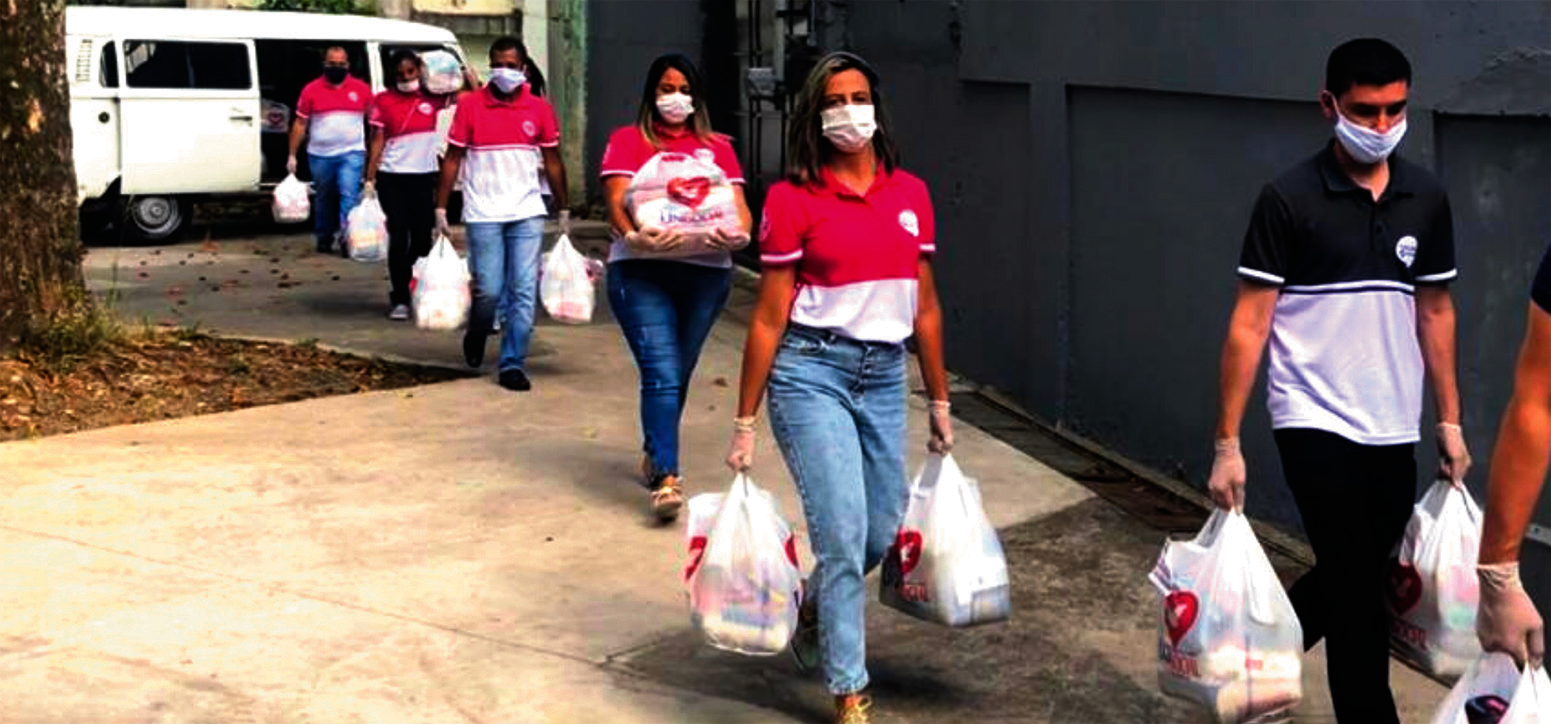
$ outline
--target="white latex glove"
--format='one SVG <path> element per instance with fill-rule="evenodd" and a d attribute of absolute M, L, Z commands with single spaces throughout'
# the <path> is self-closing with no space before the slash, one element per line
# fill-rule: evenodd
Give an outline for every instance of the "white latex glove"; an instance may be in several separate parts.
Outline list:
<path fill-rule="evenodd" d="M 734 431 L 730 445 L 726 463 L 731 470 L 740 473 L 752 468 L 755 442 L 754 424 L 752 418 L 746 419 L 739 418 L 734 420 Z"/>
<path fill-rule="evenodd" d="M 1246 465 L 1241 452 L 1239 438 L 1227 438 L 1216 441 L 1216 452 L 1208 483 L 1208 491 L 1215 504 L 1226 510 L 1242 509 L 1244 503 L 1246 479 Z"/>
<path fill-rule="evenodd" d="M 1527 664 L 1544 665 L 1544 622 L 1522 587 L 1517 562 L 1477 566 L 1480 585 L 1480 599 L 1477 617 L 1477 631 L 1483 650 L 1507 653 L 1522 667 Z"/>
<path fill-rule="evenodd" d="M 1439 423 L 1436 430 L 1440 464 L 1439 471 L 1439 479 L 1448 479 L 1457 486 L 1462 486 L 1470 468 L 1472 460 L 1467 448 L 1462 429 L 1459 425 L 1448 423 Z"/>
<path fill-rule="evenodd" d="M 438 207 L 435 211 L 435 234 L 444 237 L 450 238 L 450 226 L 448 222 L 447 213 L 446 209 Z"/>
<path fill-rule="evenodd" d="M 366 180 L 363 182 L 362 193 L 363 198 L 376 198 L 375 183 L 371 180 Z"/>
<path fill-rule="evenodd" d="M 929 452 L 940 455 L 948 455 L 953 448 L 954 440 L 950 404 L 946 401 L 934 401 L 929 402 L 929 426 L 930 434 L 927 447 Z"/>
<path fill-rule="evenodd" d="M 569 236 L 571 232 L 571 213 L 569 209 L 561 209 L 558 213 L 558 225 L 560 233 Z"/>
<path fill-rule="evenodd" d="M 724 229 L 719 227 L 714 230 L 708 240 L 708 244 L 712 247 L 728 251 L 735 251 L 746 247 L 750 242 L 750 235 L 740 229 Z"/>
<path fill-rule="evenodd" d="M 286 164 L 286 170 L 289 175 L 295 175 L 297 168 L 297 157 L 294 155 L 289 155 Z"/>
<path fill-rule="evenodd" d="M 644 227 L 626 235 L 625 240 L 628 245 L 639 250 L 649 252 L 667 251 L 682 245 L 684 239 L 682 234 L 654 227 Z"/>

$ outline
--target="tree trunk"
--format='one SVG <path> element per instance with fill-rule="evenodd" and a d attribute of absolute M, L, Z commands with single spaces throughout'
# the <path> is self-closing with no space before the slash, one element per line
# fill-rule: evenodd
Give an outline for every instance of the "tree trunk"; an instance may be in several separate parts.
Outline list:
<path fill-rule="evenodd" d="M 82 249 L 78 235 L 77 191 L 73 164 L 65 47 L 65 0 L 0 0 L 0 352 L 12 345 L 21 334 L 45 324 L 86 298 L 80 264 Z"/>

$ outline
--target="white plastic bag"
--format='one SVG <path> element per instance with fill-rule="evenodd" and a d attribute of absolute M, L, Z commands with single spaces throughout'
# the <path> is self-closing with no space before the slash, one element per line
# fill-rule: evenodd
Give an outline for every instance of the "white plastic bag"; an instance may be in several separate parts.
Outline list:
<path fill-rule="evenodd" d="M 427 92 L 437 95 L 444 95 L 456 92 L 462 88 L 464 80 L 462 67 L 456 56 L 446 51 L 437 50 L 422 54 L 421 59 L 424 66 L 423 87 Z"/>
<path fill-rule="evenodd" d="M 1393 647 L 1435 675 L 1451 679 L 1460 675 L 1482 654 L 1475 626 L 1480 593 L 1475 568 L 1481 538 L 1481 512 L 1469 494 L 1445 480 L 1435 483 L 1415 507 L 1386 586 L 1386 598 L 1392 611 L 1391 642 Z"/>
<path fill-rule="evenodd" d="M 417 328 L 442 331 L 458 329 L 466 320 L 471 300 L 470 282 L 471 277 L 467 263 L 461 258 L 445 236 L 438 236 L 430 253 L 416 262 L 413 268 L 410 288 L 414 316 Z"/>
<path fill-rule="evenodd" d="M 705 243 L 714 229 L 721 228 L 732 230 L 740 227 L 735 191 L 707 148 L 701 153 L 661 152 L 646 162 L 635 174 L 625 196 L 626 206 L 639 226 L 677 231 L 685 235 L 685 243 L 669 251 L 636 254 L 667 258 L 693 255 L 719 251 Z"/>
<path fill-rule="evenodd" d="M 1237 724 L 1285 721 L 1301 698 L 1302 630 L 1291 603 L 1244 514 L 1217 509 L 1193 541 L 1167 541 L 1150 579 L 1162 594 L 1158 643 L 1160 688 L 1166 694 L 1201 704 L 1222 724 Z"/>
<path fill-rule="evenodd" d="M 590 267 L 586 258 L 574 248 L 567 236 L 562 234 L 551 251 L 545 255 L 541 266 L 540 297 L 544 307 L 552 319 L 565 323 L 580 324 L 590 322 L 593 313 L 595 298 L 594 284 L 589 272 Z"/>
<path fill-rule="evenodd" d="M 796 560 L 795 539 L 771 496 L 740 473 L 727 493 L 713 496 L 703 495 L 690 499 L 687 538 L 691 559 L 685 573 L 692 620 L 713 647 L 749 655 L 774 655 L 785 649 L 796 626 L 802 579 Z"/>
<path fill-rule="evenodd" d="M 905 518 L 884 561 L 879 601 L 916 618 L 955 627 L 965 627 L 1008 619 L 1011 607 L 1009 577 L 1005 557 L 997 535 L 983 511 L 980 494 L 973 480 L 966 478 L 952 457 L 931 455 L 915 477 Z"/>
<path fill-rule="evenodd" d="M 1544 668 L 1538 670 L 1538 683 L 1535 671 L 1526 670 L 1522 675 L 1511 658 L 1504 654 L 1494 653 L 1485 655 L 1472 662 L 1436 711 L 1432 724 L 1551 724 L 1551 692 L 1536 691 L 1537 686 L 1551 686 L 1551 682 L 1545 682 Z"/>
<path fill-rule="evenodd" d="M 388 248 L 388 236 L 386 216 L 375 194 L 368 194 L 349 214 L 347 220 L 346 242 L 349 256 L 352 260 L 363 262 L 380 262 L 386 259 Z"/>
<path fill-rule="evenodd" d="M 307 220 L 310 214 L 309 185 L 299 180 L 295 175 L 290 174 L 274 188 L 272 210 L 275 221 L 281 223 L 299 223 Z"/>

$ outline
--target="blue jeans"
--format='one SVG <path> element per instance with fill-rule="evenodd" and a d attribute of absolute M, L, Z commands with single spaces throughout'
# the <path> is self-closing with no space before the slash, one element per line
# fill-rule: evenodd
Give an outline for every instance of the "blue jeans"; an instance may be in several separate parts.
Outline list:
<path fill-rule="evenodd" d="M 806 591 L 815 598 L 820 622 L 820 643 L 827 686 L 836 695 L 856 693 L 869 682 L 865 664 L 865 576 L 882 561 L 903 519 L 909 495 L 905 466 L 906 409 L 906 352 L 902 344 L 863 343 L 833 333 L 790 324 L 779 347 L 768 384 L 768 413 L 775 437 L 800 492 L 816 563 Z"/>
<path fill-rule="evenodd" d="M 324 157 L 308 154 L 308 161 L 315 195 L 314 204 L 315 235 L 319 244 L 331 243 L 335 233 L 344 227 L 349 214 L 359 202 L 362 185 L 362 176 L 365 163 L 365 152 L 353 151 L 341 155 Z"/>
<path fill-rule="evenodd" d="M 663 260 L 630 260 L 612 263 L 606 277 L 611 308 L 635 358 L 640 377 L 640 414 L 645 452 L 651 462 L 651 483 L 666 475 L 679 475 L 679 427 L 689 388 L 689 382 L 705 341 L 730 292 L 731 270 Z"/>
<path fill-rule="evenodd" d="M 501 341 L 498 371 L 523 370 L 534 323 L 538 273 L 545 219 L 541 216 L 507 222 L 470 222 L 466 224 L 473 281 L 471 314 L 466 333 L 482 340 L 489 334 L 498 314 L 501 322 Z"/>

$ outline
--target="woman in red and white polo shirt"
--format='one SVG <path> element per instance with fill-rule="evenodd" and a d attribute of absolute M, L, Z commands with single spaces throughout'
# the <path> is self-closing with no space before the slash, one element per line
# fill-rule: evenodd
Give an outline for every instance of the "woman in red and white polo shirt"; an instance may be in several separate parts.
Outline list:
<path fill-rule="evenodd" d="M 816 562 L 791 650 L 803 669 L 821 664 L 837 709 L 837 722 L 866 723 L 871 702 L 863 693 L 869 681 L 864 658 L 865 574 L 881 562 L 902 520 L 908 497 L 904 447 L 907 409 L 905 340 L 914 336 L 929 398 L 930 451 L 944 454 L 952 448 L 952 433 L 942 346 L 942 319 L 929 261 L 935 250 L 933 210 L 925 183 L 901 169 L 879 95 L 879 78 L 869 65 L 854 55 L 836 52 L 817 63 L 798 99 L 788 127 L 786 179 L 767 193 L 759 235 L 763 271 L 758 301 L 747 339 L 729 466 L 742 471 L 752 464 L 756 410 L 767 391 L 771 427 L 802 499 Z"/>
<path fill-rule="evenodd" d="M 439 176 L 437 117 L 440 111 L 450 105 L 450 96 L 435 96 L 424 91 L 422 83 L 423 65 L 420 57 L 406 48 L 392 53 L 389 64 L 394 73 L 393 86 L 375 96 L 367 120 L 373 131 L 365 174 L 367 188 L 378 191 L 386 217 L 389 235 L 390 319 L 401 321 L 409 319 L 409 283 L 414 262 L 429 253 L 432 245 L 436 187 Z"/>
<path fill-rule="evenodd" d="M 751 219 L 743 195 L 743 174 L 728 138 L 712 132 L 701 74 L 688 58 L 677 54 L 660 57 L 649 67 L 635 124 L 614 131 L 602 159 L 601 172 L 614 237 L 607 282 L 612 311 L 635 357 L 641 380 L 641 423 L 644 440 L 643 481 L 650 491 L 651 510 L 663 521 L 672 520 L 684 503 L 679 464 L 679 427 L 692 373 L 709 331 L 725 305 L 730 289 L 731 252 L 748 244 Z M 685 228 L 706 230 L 692 241 Z M 627 193 L 634 209 L 627 209 Z"/>

